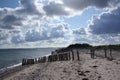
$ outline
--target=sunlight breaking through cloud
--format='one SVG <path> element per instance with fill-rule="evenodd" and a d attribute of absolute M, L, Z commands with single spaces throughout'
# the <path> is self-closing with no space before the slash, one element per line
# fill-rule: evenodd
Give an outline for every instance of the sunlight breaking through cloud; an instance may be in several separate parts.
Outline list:
<path fill-rule="evenodd" d="M 44 45 L 50 44 L 51 47 L 57 45 L 58 43 L 61 47 L 65 43 L 67 43 L 63 46 L 65 46 L 72 43 L 81 43 L 86 42 L 84 43 L 99 44 L 108 44 L 112 42 L 110 41 L 114 41 L 111 43 L 119 43 L 119 35 L 120 31 L 119 24 L 120 22 L 119 17 L 120 9 L 119 11 L 120 1 L 118 0 L 55 0 L 19 0 L 19 4 L 20 5 L 15 8 L 11 8 L 7 7 L 3 8 L 0 8 L 0 43 L 1 47 L 5 47 L 5 45 L 10 46 L 8 47 L 17 46 L 19 47 L 24 46 L 22 47 L 32 44 L 32 46 L 36 46 L 37 43 Z M 94 7 L 95 10 L 103 10 L 103 12 L 93 17 L 92 18 L 92 15 L 90 20 L 87 21 L 90 23 L 86 24 L 89 26 L 80 27 L 73 29 L 71 29 L 75 27 L 65 22 L 66 17 L 68 19 L 71 17 L 79 16 L 83 14 L 85 10 L 91 8 L 89 7 Z M 71 22 L 72 25 L 75 22 Z M 82 23 L 78 21 L 81 25 Z"/>

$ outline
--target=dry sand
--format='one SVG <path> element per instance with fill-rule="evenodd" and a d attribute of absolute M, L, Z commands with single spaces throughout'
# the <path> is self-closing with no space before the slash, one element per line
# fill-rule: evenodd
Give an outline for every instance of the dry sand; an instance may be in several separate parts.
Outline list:
<path fill-rule="evenodd" d="M 16 73 L 11 75 L 12 76 L 7 77 L 4 79 L 2 80 L 120 80 L 120 59 L 110 61 L 104 58 L 105 59 L 97 57 L 95 59 L 91 59 L 89 54 L 83 54 L 81 55 L 80 56 L 80 61 L 60 61 L 48 63 L 41 63 L 33 65 L 20 71 Z"/>

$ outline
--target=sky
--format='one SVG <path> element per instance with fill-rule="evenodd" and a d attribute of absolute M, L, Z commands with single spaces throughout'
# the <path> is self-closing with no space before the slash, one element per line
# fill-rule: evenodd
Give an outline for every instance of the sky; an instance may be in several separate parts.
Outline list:
<path fill-rule="evenodd" d="M 6 48 L 33 48 L 54 47 L 65 47 L 71 44 L 78 43 L 88 43 L 92 45 L 97 45 L 116 44 L 120 44 L 120 0 L 0 0 L 0 47 L 1 49 Z"/>

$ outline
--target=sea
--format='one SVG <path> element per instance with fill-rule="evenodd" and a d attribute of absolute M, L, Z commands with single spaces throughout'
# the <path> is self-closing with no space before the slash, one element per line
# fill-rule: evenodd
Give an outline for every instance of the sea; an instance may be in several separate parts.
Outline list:
<path fill-rule="evenodd" d="M 36 48 L 34 49 L 0 49 L 0 70 L 4 69 L 5 68 L 9 68 L 21 65 L 21 62 L 23 58 L 38 58 L 42 56 L 52 54 L 50 53 L 56 49 L 57 48 Z"/>

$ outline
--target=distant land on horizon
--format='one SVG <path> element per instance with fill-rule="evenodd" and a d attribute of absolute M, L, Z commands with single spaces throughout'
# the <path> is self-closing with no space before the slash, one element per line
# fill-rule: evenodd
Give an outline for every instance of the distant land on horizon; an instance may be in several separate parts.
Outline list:
<path fill-rule="evenodd" d="M 101 47 L 105 47 L 109 46 L 114 47 L 120 47 L 120 44 L 116 44 L 102 45 L 98 45 L 94 46 L 90 44 L 86 43 L 74 43 L 76 44 L 71 44 L 65 47 L 42 47 L 38 48 L 40 47 L 34 48 L 35 47 L 31 48 L 0 48 L 0 50 L 3 49 L 46 49 L 53 48 L 57 49 L 68 48 L 83 48 L 96 47 L 96 48 Z"/>

